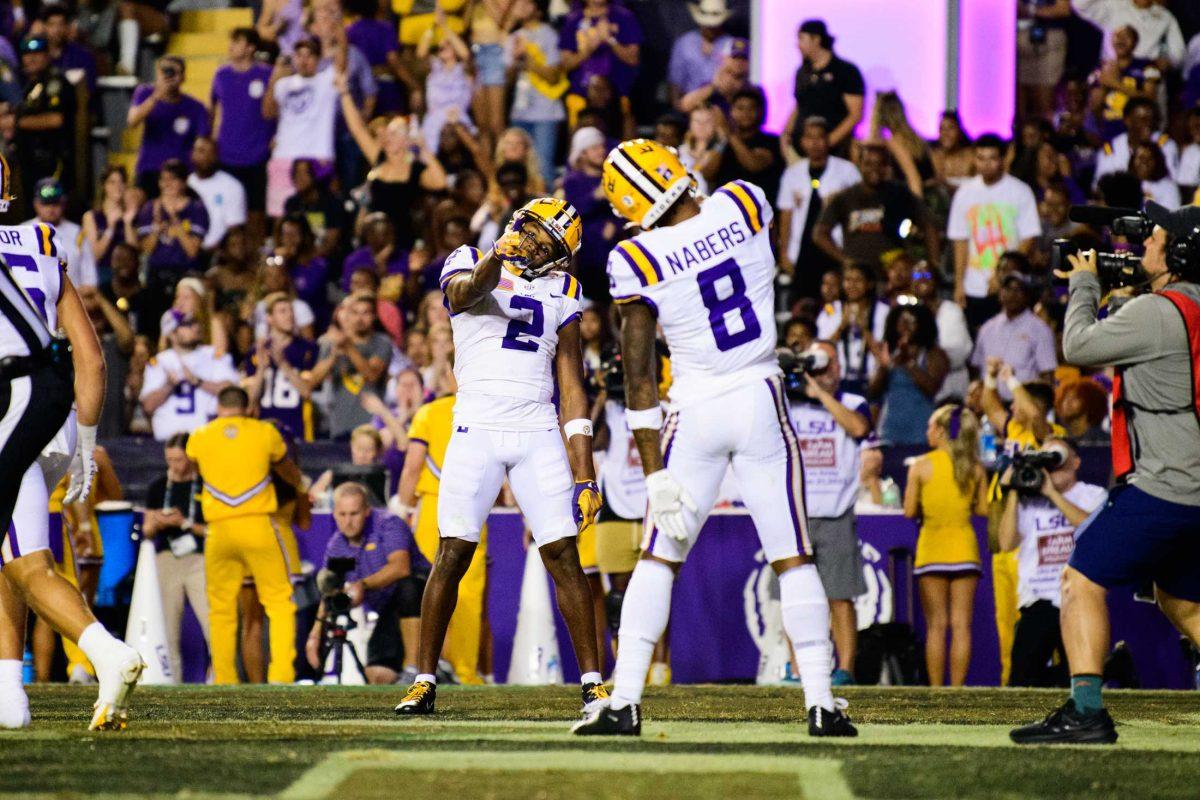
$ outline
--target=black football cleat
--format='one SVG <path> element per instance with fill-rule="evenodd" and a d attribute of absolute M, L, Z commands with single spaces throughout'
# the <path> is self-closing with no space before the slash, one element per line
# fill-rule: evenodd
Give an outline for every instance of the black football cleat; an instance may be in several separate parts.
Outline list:
<path fill-rule="evenodd" d="M 1010 733 L 1011 740 L 1018 744 L 1111 744 L 1117 742 L 1118 736 L 1114 722 L 1105 708 L 1083 714 L 1076 709 L 1073 699 L 1068 699 L 1063 705 L 1040 722 L 1014 729 Z"/>
<path fill-rule="evenodd" d="M 610 701 L 605 700 L 591 715 L 573 726 L 571 731 L 574 735 L 587 736 L 641 736 L 641 722 L 640 705 L 633 704 L 617 710 L 611 709 Z"/>
<path fill-rule="evenodd" d="M 397 715 L 430 715 L 435 714 L 436 684 L 426 681 L 419 681 L 412 684 L 404 697 L 394 710 Z"/>
<path fill-rule="evenodd" d="M 845 712 L 846 704 L 844 700 L 837 699 L 833 710 L 825 709 L 819 706 L 812 707 L 808 713 L 808 731 L 810 736 L 819 737 L 856 737 L 858 733 L 850 718 Z"/>
<path fill-rule="evenodd" d="M 582 686 L 582 707 L 581 714 L 585 719 L 590 716 L 597 710 L 603 706 L 609 699 L 609 694 L 607 689 L 603 683 L 590 683 Z"/>

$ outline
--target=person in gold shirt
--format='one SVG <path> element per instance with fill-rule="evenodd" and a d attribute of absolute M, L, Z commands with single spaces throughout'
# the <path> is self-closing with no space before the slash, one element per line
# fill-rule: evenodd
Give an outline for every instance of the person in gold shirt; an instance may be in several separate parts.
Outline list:
<path fill-rule="evenodd" d="M 204 485 L 200 504 L 209 529 L 206 541 L 206 579 L 209 604 L 214 683 L 223 684 L 238 683 L 235 655 L 237 647 L 237 606 L 244 576 L 250 573 L 270 624 L 270 661 L 266 678 L 273 683 L 291 683 L 294 679 L 295 643 L 295 614 L 288 556 L 274 516 L 279 508 L 271 472 L 298 488 L 303 480 L 297 465 L 287 456 L 287 448 L 278 430 L 270 423 L 248 417 L 250 401 L 245 390 L 231 385 L 218 394 L 217 418 L 191 434 L 185 452 L 196 465 Z"/>
<path fill-rule="evenodd" d="M 1022 383 L 1014 376 L 1012 368 L 995 356 L 987 359 L 981 402 L 985 413 L 1008 453 L 1039 448 L 1047 438 L 1066 436 L 1066 430 L 1056 423 L 1051 423 L 1047 418 L 1055 400 L 1053 390 L 1048 384 L 1038 381 Z M 1003 506 L 996 487 L 997 481 L 993 481 L 992 501 L 989 511 L 989 543 L 992 553 L 994 603 L 1001 663 L 1001 685 L 1008 685 L 1011 668 L 1011 654 L 1019 614 L 1018 583 L 1018 554 L 1016 550 L 1005 552 L 999 547 L 998 528 Z M 1007 385 L 1013 396 L 1011 407 L 1006 408 L 998 391 L 1000 382 Z"/>
<path fill-rule="evenodd" d="M 408 520 L 415 515 L 414 537 L 423 555 L 432 562 L 440 540 L 438 521 L 438 498 L 441 468 L 453 429 L 454 394 L 448 394 L 421 406 L 414 416 L 408 432 L 409 441 L 396 497 L 401 518 Z M 479 658 L 483 620 L 486 583 L 486 552 L 487 532 L 486 525 L 481 532 L 481 541 L 459 586 L 458 601 L 447 631 L 444 653 L 460 682 L 468 684 L 483 683 L 479 673 Z"/>

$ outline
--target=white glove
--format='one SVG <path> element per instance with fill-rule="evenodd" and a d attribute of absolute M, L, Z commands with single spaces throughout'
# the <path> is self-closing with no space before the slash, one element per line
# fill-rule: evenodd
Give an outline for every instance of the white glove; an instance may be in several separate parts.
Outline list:
<path fill-rule="evenodd" d="M 653 524 L 665 534 L 680 543 L 687 543 L 688 537 L 687 525 L 684 518 L 684 509 L 694 512 L 698 509 L 694 502 L 665 468 L 646 476 L 647 499 Z"/>
<path fill-rule="evenodd" d="M 94 454 L 96 443 L 96 425 L 78 425 L 78 446 L 70 470 L 70 481 L 63 503 L 68 504 L 85 501 L 89 495 L 97 470 Z"/>

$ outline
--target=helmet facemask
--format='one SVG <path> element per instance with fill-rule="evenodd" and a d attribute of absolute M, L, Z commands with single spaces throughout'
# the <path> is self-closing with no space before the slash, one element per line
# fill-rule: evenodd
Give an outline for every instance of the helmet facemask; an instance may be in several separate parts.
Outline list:
<path fill-rule="evenodd" d="M 552 227 L 546 224 L 535 214 L 520 210 L 514 217 L 511 230 L 520 235 L 520 251 L 526 255 L 526 262 L 520 266 L 522 276 L 529 279 L 540 277 L 569 263 L 570 251 Z"/>

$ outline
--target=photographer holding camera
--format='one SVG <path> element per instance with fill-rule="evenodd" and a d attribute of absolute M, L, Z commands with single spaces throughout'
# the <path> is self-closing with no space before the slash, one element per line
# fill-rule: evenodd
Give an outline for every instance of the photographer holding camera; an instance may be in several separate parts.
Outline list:
<path fill-rule="evenodd" d="M 368 489 L 360 483 L 347 482 L 334 489 L 333 519 L 337 529 L 326 549 L 324 567 L 317 577 L 323 596 L 317 618 L 307 641 L 306 654 L 311 667 L 319 670 L 324 662 L 323 634 L 328 615 L 362 605 L 379 615 L 368 643 L 365 676 L 369 684 L 389 684 L 405 680 L 401 673 L 417 674 L 413 662 L 416 656 L 422 592 L 431 566 L 420 552 L 407 525 L 398 518 L 371 509 Z M 352 569 L 341 571 L 341 559 L 355 562 Z"/>
<path fill-rule="evenodd" d="M 865 397 L 838 390 L 841 374 L 836 345 L 822 339 L 798 356 L 791 351 L 781 351 L 780 363 L 784 373 L 791 414 L 801 446 L 810 539 L 819 576 L 829 600 L 832 632 L 838 659 L 832 685 L 852 684 L 857 642 L 857 620 L 853 599 L 867 591 L 854 509 L 859 490 L 860 442 L 871 433 L 870 412 Z"/>
<path fill-rule="evenodd" d="M 1007 490 L 998 527 L 999 544 L 1002 551 L 1017 551 L 1019 608 L 1020 612 L 1011 653 L 1010 686 L 1058 686 L 1054 676 L 1047 674 L 1047 664 L 1054 652 L 1062 650 L 1059 616 L 1061 575 L 1073 549 L 1075 528 L 1107 500 L 1107 491 L 1102 487 L 1078 481 L 1079 455 L 1071 443 L 1063 439 L 1051 439 L 1038 451 L 1018 455 L 1001 478 L 1001 486 Z"/>
<path fill-rule="evenodd" d="M 1016 743 L 1114 743 L 1118 736 L 1113 722 L 1101 701 L 1102 671 L 1110 642 L 1105 592 L 1110 588 L 1154 581 L 1158 605 L 1177 628 L 1194 643 L 1200 643 L 1200 478 L 1200 285 L 1200 207 L 1188 207 L 1172 212 L 1153 202 L 1146 203 L 1144 251 L 1140 276 L 1128 285 L 1150 291 L 1130 300 L 1101 320 L 1096 319 L 1103 290 L 1097 266 L 1109 260 L 1092 252 L 1069 256 L 1069 280 L 1070 296 L 1064 324 L 1063 351 L 1068 362 L 1084 367 L 1114 365 L 1113 468 L 1118 483 L 1105 507 L 1082 526 L 1062 581 L 1062 632 L 1072 677 L 1071 699 L 1041 722 L 1012 731 Z M 1101 272 L 1111 283 L 1112 270 Z"/>

